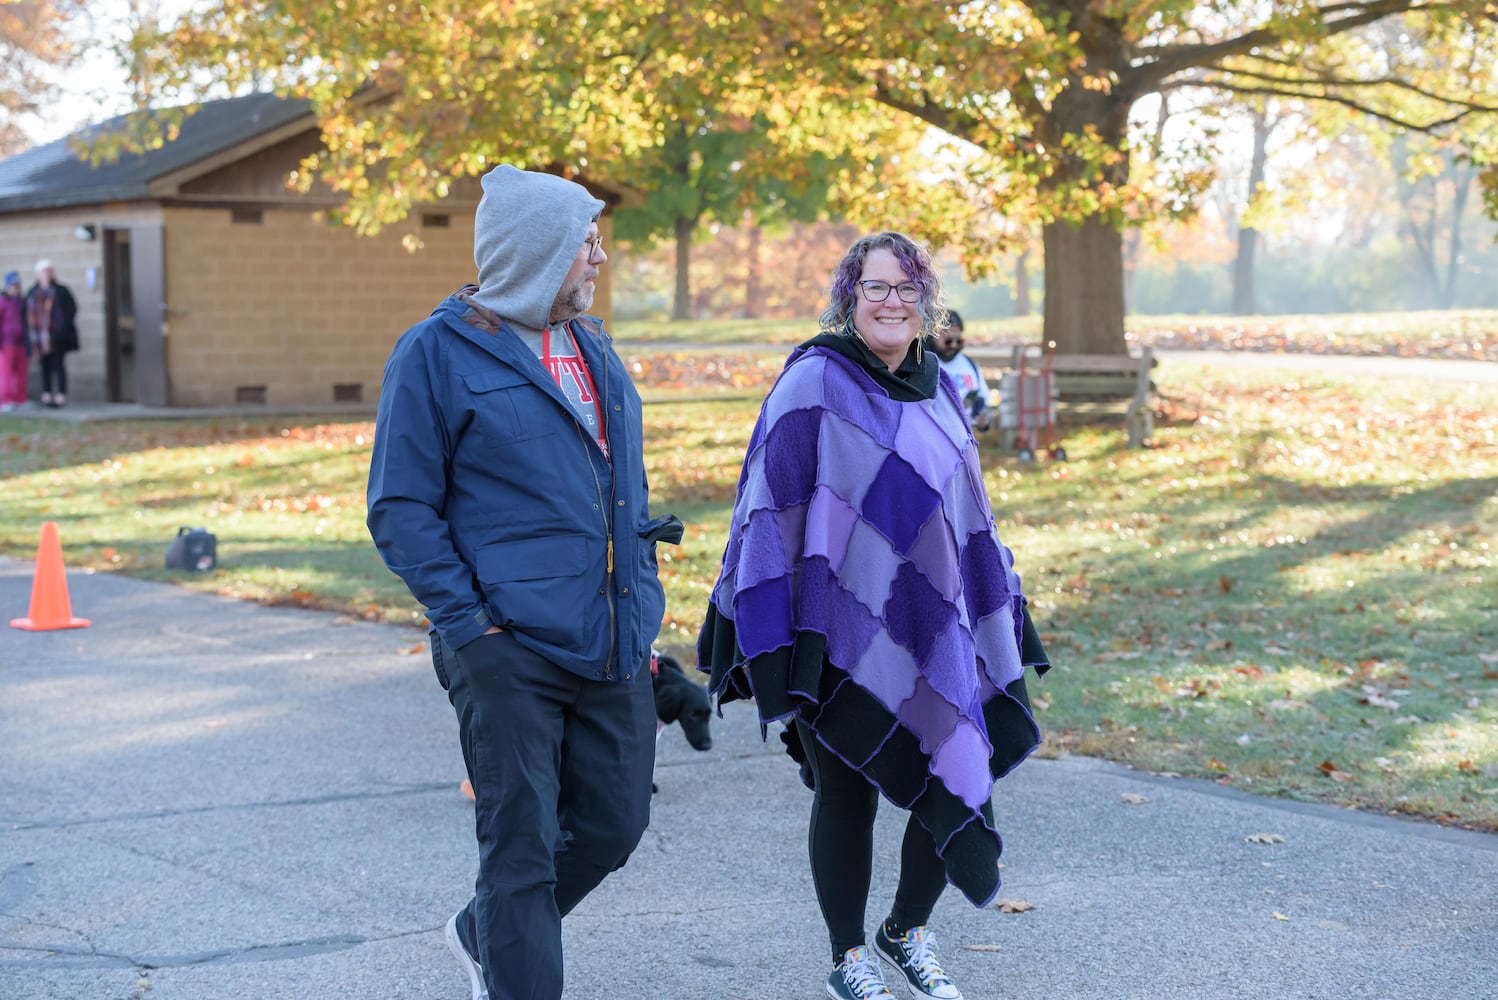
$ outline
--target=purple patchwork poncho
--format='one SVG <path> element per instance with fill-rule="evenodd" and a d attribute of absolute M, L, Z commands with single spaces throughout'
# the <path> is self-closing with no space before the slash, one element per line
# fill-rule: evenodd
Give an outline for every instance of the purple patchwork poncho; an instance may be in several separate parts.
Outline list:
<path fill-rule="evenodd" d="M 998 891 L 1001 842 L 992 823 L 991 786 L 1040 742 L 1023 683 L 1024 665 L 1049 666 L 1027 615 L 1011 553 L 998 539 L 971 432 L 949 380 L 941 380 L 933 398 L 899 401 L 854 359 L 815 345 L 792 355 L 764 405 L 747 452 L 723 563 L 699 644 L 699 661 L 720 701 L 754 697 L 762 723 L 797 716 L 815 731 L 817 739 L 871 780 L 895 804 L 911 810 L 932 834 L 952 883 L 977 906 L 989 903 Z M 802 751 L 791 727 L 788 742 L 798 760 Z"/>

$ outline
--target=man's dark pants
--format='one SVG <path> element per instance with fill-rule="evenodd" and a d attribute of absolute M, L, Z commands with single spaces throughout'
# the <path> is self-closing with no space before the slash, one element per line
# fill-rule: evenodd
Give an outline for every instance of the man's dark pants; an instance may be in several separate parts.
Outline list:
<path fill-rule="evenodd" d="M 464 759 L 475 794 L 480 865 L 474 896 L 458 919 L 459 936 L 483 968 L 491 1000 L 560 1000 L 563 981 L 561 919 L 611 872 L 623 866 L 648 824 L 655 742 L 654 704 L 647 665 L 642 683 L 592 681 L 567 672 L 522 646 L 509 632 L 486 635 L 454 651 L 433 634 L 433 663 L 456 711 Z"/>

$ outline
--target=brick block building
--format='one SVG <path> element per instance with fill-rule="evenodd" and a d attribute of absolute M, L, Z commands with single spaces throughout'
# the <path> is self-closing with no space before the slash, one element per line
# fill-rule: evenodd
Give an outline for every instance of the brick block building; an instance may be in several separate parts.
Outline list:
<path fill-rule="evenodd" d="M 458 287 L 477 278 L 472 255 L 473 215 L 481 192 L 476 178 L 462 178 L 442 202 L 416 207 L 407 219 L 370 238 L 328 221 L 326 212 L 340 203 L 337 194 L 320 184 L 304 195 L 289 188 L 288 177 L 321 142 L 318 123 L 305 101 L 260 94 L 204 104 L 182 123 L 178 137 L 157 149 L 93 166 L 77 151 L 86 132 L 0 160 L 0 272 L 16 269 L 29 289 L 37 259 L 47 258 L 78 300 L 79 352 L 68 357 L 70 399 L 178 407 L 371 405 L 377 401 L 382 367 L 395 339 Z M 607 242 L 611 236 L 611 213 L 630 193 L 590 179 L 579 179 L 609 207 L 599 225 Z M 599 279 L 594 311 L 607 318 L 611 300 L 607 267 Z"/>

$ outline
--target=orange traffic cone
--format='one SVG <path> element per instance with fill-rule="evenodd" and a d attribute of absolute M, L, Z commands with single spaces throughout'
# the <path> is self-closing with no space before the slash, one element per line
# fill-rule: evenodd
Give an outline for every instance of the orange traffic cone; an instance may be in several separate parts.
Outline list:
<path fill-rule="evenodd" d="M 89 620 L 73 617 L 68 593 L 66 577 L 57 525 L 49 521 L 42 524 L 28 618 L 11 619 L 11 627 L 35 631 L 85 627 L 91 624 Z"/>

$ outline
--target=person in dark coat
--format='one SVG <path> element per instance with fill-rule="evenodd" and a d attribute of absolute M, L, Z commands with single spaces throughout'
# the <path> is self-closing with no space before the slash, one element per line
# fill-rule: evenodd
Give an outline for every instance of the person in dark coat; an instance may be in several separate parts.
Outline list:
<path fill-rule="evenodd" d="M 37 280 L 25 297 L 25 311 L 27 333 L 33 352 L 40 358 L 42 379 L 41 404 L 53 408 L 64 407 L 67 401 L 66 354 L 78 350 L 79 342 L 75 321 L 77 309 L 76 301 L 68 287 L 58 282 L 51 261 L 44 258 L 38 262 L 35 269 Z"/>
<path fill-rule="evenodd" d="M 385 367 L 369 474 L 367 523 L 380 555 L 427 610 L 434 668 L 457 714 L 461 748 L 475 800 L 478 873 L 473 896 L 446 924 L 446 943 L 469 977 L 473 1000 L 559 1000 L 563 990 L 561 919 L 633 852 L 649 820 L 656 720 L 649 661 L 666 605 L 654 555 L 657 542 L 681 540 L 680 520 L 649 515 L 640 398 L 599 319 L 587 315 L 605 254 L 597 224 L 605 204 L 572 180 L 504 165 L 485 175 L 475 219 L 475 257 L 480 283 L 462 288 L 398 340 Z"/>

